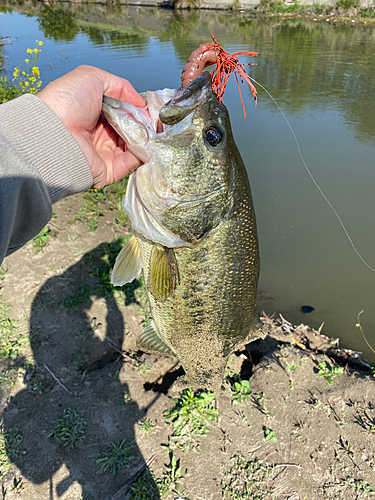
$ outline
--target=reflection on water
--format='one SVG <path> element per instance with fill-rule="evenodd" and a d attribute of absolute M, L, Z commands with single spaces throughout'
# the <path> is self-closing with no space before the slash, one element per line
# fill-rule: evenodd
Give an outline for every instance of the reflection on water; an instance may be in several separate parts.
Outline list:
<path fill-rule="evenodd" d="M 358 250 L 371 265 L 375 267 L 373 217 L 375 202 L 373 194 L 375 141 L 375 58 L 375 28 L 335 25 L 325 22 L 310 23 L 299 20 L 253 20 L 236 13 L 178 12 L 131 7 L 111 10 L 98 5 L 78 7 L 59 16 L 42 6 L 24 7 L 29 17 L 13 11 L 2 16 L 1 36 L 10 35 L 12 43 L 5 46 L 8 72 L 23 60 L 26 47 L 34 45 L 35 39 L 45 39 L 40 62 L 43 84 L 80 64 L 92 64 L 129 79 L 139 91 L 178 86 L 180 72 L 191 52 L 201 43 L 208 43 L 212 33 L 227 50 L 254 50 L 259 52 L 257 65 L 249 68 L 251 76 L 264 85 L 279 103 L 295 131 L 306 161 L 315 178 L 342 218 Z M 334 215 L 311 181 L 298 155 L 296 144 L 281 115 L 267 94 L 258 87 L 259 104 L 255 109 L 249 89 L 245 89 L 248 118 L 244 119 L 234 81 L 228 88 L 225 102 L 231 113 L 234 134 L 249 172 L 256 207 L 262 259 L 259 309 L 282 311 L 291 321 L 308 323 L 317 328 L 324 321 L 323 333 L 342 338 L 342 345 L 363 351 L 373 360 L 355 325 L 358 312 L 363 308 L 362 324 L 371 342 L 375 344 L 375 313 L 373 302 L 375 275 L 363 265 L 354 252 Z"/>

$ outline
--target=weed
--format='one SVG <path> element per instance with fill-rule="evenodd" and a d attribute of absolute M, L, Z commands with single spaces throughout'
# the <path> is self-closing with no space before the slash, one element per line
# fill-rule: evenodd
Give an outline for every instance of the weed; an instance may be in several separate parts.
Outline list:
<path fill-rule="evenodd" d="M 265 404 L 267 400 L 263 392 L 262 392 L 258 394 L 254 394 L 252 397 L 253 401 L 258 408 L 261 412 L 262 413 L 268 417 L 272 417 L 270 412 L 267 408 Z"/>
<path fill-rule="evenodd" d="M 118 379 L 118 377 L 120 370 L 118 370 L 113 374 L 108 374 L 108 380 L 111 382 L 116 382 Z"/>
<path fill-rule="evenodd" d="M 236 381 L 232 387 L 232 395 L 233 399 L 232 404 L 234 405 L 238 403 L 243 403 L 250 396 L 252 392 L 250 389 L 248 380 L 241 380 L 240 382 Z"/>
<path fill-rule="evenodd" d="M 360 5 L 360 0 L 336 0 L 335 5 L 336 8 L 343 8 L 346 10 L 353 9 L 357 9 Z"/>
<path fill-rule="evenodd" d="M 87 426 L 87 423 L 79 413 L 75 410 L 68 408 L 64 409 L 62 417 L 55 422 L 56 424 L 55 428 L 51 431 L 48 437 L 54 436 L 58 445 L 69 446 L 73 448 L 79 444 L 85 438 L 85 430 Z"/>
<path fill-rule="evenodd" d="M 274 431 L 270 429 L 265 428 L 264 431 L 265 439 L 273 442 L 277 442 L 277 439 Z"/>
<path fill-rule="evenodd" d="M 150 432 L 154 430 L 157 426 L 157 425 L 153 423 L 150 419 L 143 419 L 142 421 L 137 424 L 139 429 L 141 430 L 144 436 L 145 436 Z"/>
<path fill-rule="evenodd" d="M 344 480 L 344 483 L 350 486 L 352 490 L 356 495 L 356 497 L 352 497 L 356 499 L 362 499 L 368 496 L 375 496 L 375 491 L 373 487 L 368 484 L 365 480 L 357 480 L 353 478 L 352 478 L 348 480 Z"/>
<path fill-rule="evenodd" d="M 50 230 L 48 226 L 46 226 L 39 234 L 32 239 L 29 243 L 32 243 L 35 249 L 35 254 L 39 253 L 44 247 L 48 245 L 51 236 L 52 237 L 56 237 L 57 235 L 57 231 L 55 230 Z"/>
<path fill-rule="evenodd" d="M 184 480 L 182 473 L 184 468 L 180 464 L 180 460 L 177 460 L 173 452 L 170 452 L 170 463 L 171 464 L 167 465 L 162 477 L 157 479 L 157 484 L 160 492 L 162 496 L 166 496 L 170 492 L 181 496 L 181 491 L 180 487 L 179 482 Z"/>
<path fill-rule="evenodd" d="M 95 461 L 100 466 L 97 473 L 101 473 L 105 471 L 110 470 L 114 477 L 120 469 L 126 468 L 129 464 L 129 462 L 135 459 L 135 455 L 132 454 L 131 451 L 134 447 L 134 441 L 127 443 L 126 437 L 123 440 L 118 442 L 118 444 L 114 443 L 109 444 L 105 453 L 106 454 Z"/>
<path fill-rule="evenodd" d="M 299 368 L 301 367 L 299 366 L 294 364 L 294 361 L 293 361 L 290 363 L 289 364 L 286 360 L 287 367 L 287 371 L 289 372 L 293 372 Z"/>
<path fill-rule="evenodd" d="M 147 359 L 142 361 L 138 360 L 135 360 L 135 364 L 134 365 L 138 372 L 143 374 L 149 372 L 150 370 Z"/>
<path fill-rule="evenodd" d="M 74 362 L 75 369 L 78 371 L 81 370 L 87 358 L 87 354 L 85 349 L 81 349 L 77 354 L 76 358 Z"/>
<path fill-rule="evenodd" d="M 185 451 L 186 447 L 192 450 L 199 451 L 200 444 L 197 437 L 206 437 L 210 429 L 206 426 L 206 421 L 212 422 L 216 422 L 219 414 L 218 410 L 213 406 L 216 395 L 212 392 L 200 392 L 194 393 L 192 388 L 184 390 L 180 399 L 169 398 L 176 406 L 164 412 L 164 418 L 171 421 L 174 431 L 171 439 L 177 444 L 175 445 Z"/>
<path fill-rule="evenodd" d="M 313 393 L 308 401 L 306 401 L 307 403 L 308 404 L 314 408 L 315 408 L 321 403 L 318 397 L 315 393 Z"/>
<path fill-rule="evenodd" d="M 136 482 L 130 486 L 131 493 L 130 500 L 151 500 L 159 498 L 159 491 L 156 485 L 156 481 L 153 472 L 147 469 Z"/>
<path fill-rule="evenodd" d="M 338 366 L 335 365 L 329 368 L 326 363 L 327 362 L 323 361 L 318 363 L 319 370 L 318 374 L 319 376 L 323 376 L 327 381 L 329 384 L 333 384 L 333 377 L 338 376 L 340 376 L 344 374 L 344 367 Z"/>
<path fill-rule="evenodd" d="M 130 406 L 133 402 L 133 400 L 129 393 L 125 393 L 120 399 L 118 403 L 119 406 Z"/>
<path fill-rule="evenodd" d="M 0 282 L 2 282 L 4 278 L 7 271 L 7 268 L 2 266 L 0 266 Z"/>
<path fill-rule="evenodd" d="M 15 360 L 22 350 L 23 351 L 28 341 L 27 337 L 20 334 L 20 333 L 17 329 L 17 321 L 11 319 L 8 315 L 12 307 L 5 304 L 1 296 L 0 297 L 0 358 L 3 358 Z"/>
<path fill-rule="evenodd" d="M 20 454 L 25 454 L 26 452 L 19 449 L 20 446 L 23 440 L 23 436 L 18 428 L 14 428 L 14 429 L 0 436 L 0 479 L 1 481 L 9 469 L 12 463 L 12 459 L 16 459 Z"/>
<path fill-rule="evenodd" d="M 250 498 L 260 500 L 270 500 L 275 498 L 275 493 L 273 488 L 268 485 L 273 475 L 273 467 L 264 464 L 256 459 L 249 461 L 240 453 L 231 459 L 234 464 L 226 475 L 226 479 L 221 482 L 223 499 L 230 498 L 233 500 L 245 500 Z"/>

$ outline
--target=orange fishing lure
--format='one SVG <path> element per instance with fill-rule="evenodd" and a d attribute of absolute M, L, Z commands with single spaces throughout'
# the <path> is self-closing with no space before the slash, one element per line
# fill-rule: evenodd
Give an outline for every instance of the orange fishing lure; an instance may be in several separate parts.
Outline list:
<path fill-rule="evenodd" d="M 252 83 L 244 67 L 247 65 L 256 65 L 256 63 L 241 63 L 238 56 L 242 55 L 257 56 L 259 52 L 245 51 L 241 51 L 230 54 L 218 43 L 212 34 L 213 43 L 207 44 L 202 44 L 192 53 L 181 74 L 182 88 L 184 87 L 202 73 L 205 67 L 209 66 L 216 63 L 216 68 L 211 72 L 212 80 L 212 88 L 219 101 L 223 103 L 223 98 L 230 75 L 234 72 L 236 79 L 245 117 L 246 119 L 246 112 L 241 90 L 240 81 L 245 87 L 245 81 L 249 84 L 256 104 L 257 104 L 257 92 L 255 87 Z"/>

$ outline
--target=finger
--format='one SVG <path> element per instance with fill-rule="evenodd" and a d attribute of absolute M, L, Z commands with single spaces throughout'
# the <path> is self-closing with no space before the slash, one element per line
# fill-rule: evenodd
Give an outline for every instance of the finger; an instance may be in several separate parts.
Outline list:
<path fill-rule="evenodd" d="M 95 68 L 96 72 L 102 83 L 103 87 L 103 94 L 129 103 L 133 104 L 138 107 L 146 107 L 146 102 L 138 93 L 131 84 L 130 82 L 125 79 L 112 74 L 98 68 Z"/>
<path fill-rule="evenodd" d="M 143 163 L 129 151 L 125 151 L 115 156 L 113 163 L 113 182 L 116 182 L 132 172 L 139 167 Z"/>

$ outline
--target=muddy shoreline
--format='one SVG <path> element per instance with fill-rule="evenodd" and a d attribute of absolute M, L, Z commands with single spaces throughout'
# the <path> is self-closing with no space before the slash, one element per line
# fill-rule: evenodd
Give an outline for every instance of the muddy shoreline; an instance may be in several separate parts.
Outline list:
<path fill-rule="evenodd" d="M 206 431 L 202 434 L 190 434 L 188 447 L 186 437 L 176 436 L 175 428 L 165 415 L 182 395 L 173 391 L 173 382 L 183 373 L 176 360 L 136 352 L 136 338 L 148 313 L 141 282 L 123 293 L 110 289 L 108 280 L 111 264 L 119 249 L 118 242 L 127 231 L 116 210 L 117 193 L 103 201 L 93 193 L 63 199 L 54 206 L 55 216 L 49 225 L 49 241 L 39 250 L 32 242 L 6 259 L 1 278 L 1 342 L 3 356 L 0 360 L 1 410 L 0 462 L 3 498 L 7 500 L 73 500 L 166 499 L 215 500 L 239 493 L 235 488 L 249 480 L 249 470 L 253 470 L 251 483 L 262 499 L 370 499 L 375 491 L 375 392 L 373 368 L 362 361 L 357 353 L 340 349 L 337 340 L 326 337 L 305 325 L 293 325 L 281 315 L 273 318 L 260 314 L 269 331 L 267 338 L 250 344 L 232 355 L 228 367 L 228 383 L 232 384 L 233 398 L 218 393 L 209 410 L 217 412 L 217 417 L 205 421 Z M 73 411 L 82 423 L 82 438 L 72 447 L 56 443 L 56 426 L 66 411 Z M 123 443 L 131 445 L 131 458 L 114 458 L 110 451 Z M 180 476 L 169 482 L 173 455 L 181 468 Z M 95 205 L 97 227 L 93 231 L 92 216 L 81 208 Z M 117 466 L 114 476 L 111 468 L 100 471 L 101 458 Z M 237 393 L 234 384 L 237 380 L 241 387 Z"/>

